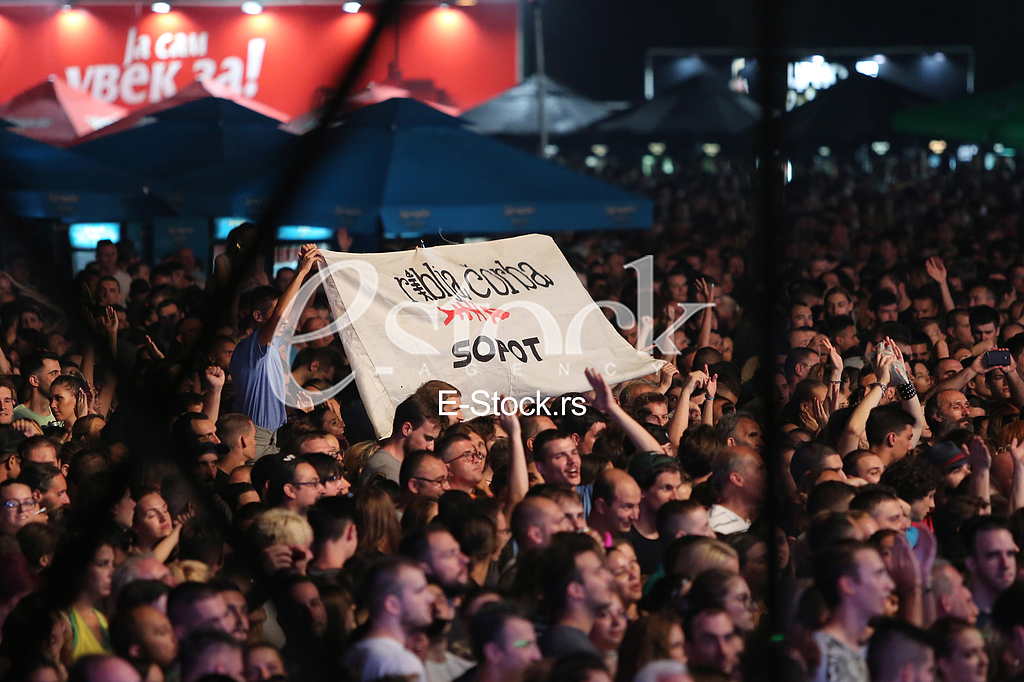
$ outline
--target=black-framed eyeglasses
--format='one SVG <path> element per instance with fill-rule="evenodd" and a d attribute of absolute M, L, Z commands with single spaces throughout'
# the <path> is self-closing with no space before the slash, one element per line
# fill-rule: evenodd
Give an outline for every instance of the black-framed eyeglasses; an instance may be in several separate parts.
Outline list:
<path fill-rule="evenodd" d="M 322 454 L 330 456 L 335 459 L 344 464 L 344 457 L 342 451 L 338 449 L 332 449 L 327 451 L 318 451 L 306 453 L 303 453 L 307 455 L 312 454 Z"/>
<path fill-rule="evenodd" d="M 308 486 L 320 486 L 322 482 L 318 479 L 316 479 L 311 481 L 307 481 L 293 482 L 292 485 L 297 487 Z"/>
<path fill-rule="evenodd" d="M 12 510 L 17 509 L 18 513 L 24 510 L 34 510 L 37 506 L 37 501 L 33 499 L 23 500 L 24 501 L 12 500 L 4 501 L 4 507 Z"/>
<path fill-rule="evenodd" d="M 460 459 L 465 458 L 470 461 L 477 462 L 482 461 L 485 457 L 485 455 L 480 453 L 475 450 L 465 452 L 454 458 L 444 463 L 450 464 Z"/>
<path fill-rule="evenodd" d="M 443 486 L 447 484 L 449 480 L 447 476 L 444 476 L 433 479 L 423 477 L 413 476 L 412 479 L 430 483 L 441 486 Z"/>

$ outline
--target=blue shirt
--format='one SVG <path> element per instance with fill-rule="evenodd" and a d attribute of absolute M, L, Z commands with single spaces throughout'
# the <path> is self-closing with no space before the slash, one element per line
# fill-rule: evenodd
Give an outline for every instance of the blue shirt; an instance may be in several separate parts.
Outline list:
<path fill-rule="evenodd" d="M 260 348 L 258 329 L 238 343 L 232 355 L 230 366 L 231 377 L 236 391 L 235 410 L 248 416 L 257 426 L 273 432 L 286 422 L 287 416 L 284 400 L 286 393 L 286 376 L 279 352 L 284 336 L 275 335 L 267 346 Z"/>

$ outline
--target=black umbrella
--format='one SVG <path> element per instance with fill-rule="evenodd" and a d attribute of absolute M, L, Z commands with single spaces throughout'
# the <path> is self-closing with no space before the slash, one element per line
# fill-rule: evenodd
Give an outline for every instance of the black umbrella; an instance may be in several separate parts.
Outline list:
<path fill-rule="evenodd" d="M 462 118 L 470 123 L 470 129 L 481 134 L 494 135 L 539 135 L 538 100 L 538 79 L 535 74 L 522 83 L 463 113 Z M 592 100 L 546 77 L 544 103 L 548 133 L 555 135 L 565 135 L 573 133 L 607 117 L 623 108 L 620 103 L 602 102 Z"/>
<path fill-rule="evenodd" d="M 933 100 L 886 80 L 853 73 L 849 77 L 818 93 L 814 99 L 784 115 L 780 120 L 781 134 L 784 147 L 829 145 L 848 148 L 878 140 L 890 139 L 893 133 L 893 118 L 899 112 L 929 103 Z"/>
<path fill-rule="evenodd" d="M 597 124 L 596 129 L 602 132 L 630 134 L 640 136 L 738 135 L 746 131 L 760 119 L 761 107 L 748 95 L 732 91 L 724 80 L 708 74 L 700 74 L 686 80 L 670 90 L 619 115 Z"/>

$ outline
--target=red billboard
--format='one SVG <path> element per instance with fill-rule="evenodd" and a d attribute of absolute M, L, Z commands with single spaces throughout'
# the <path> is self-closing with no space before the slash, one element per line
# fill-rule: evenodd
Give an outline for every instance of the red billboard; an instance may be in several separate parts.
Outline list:
<path fill-rule="evenodd" d="M 241 94 L 295 116 L 320 103 L 324 89 L 335 85 L 368 35 L 374 20 L 372 4 L 355 14 L 343 12 L 341 5 L 269 6 L 259 15 L 245 15 L 235 6 L 183 6 L 164 14 L 152 13 L 147 5 L 80 5 L 67 11 L 50 4 L 0 7 L 0 103 L 54 75 L 104 101 L 131 109 L 166 99 L 195 79 L 212 78 Z M 517 2 L 487 2 L 468 7 L 409 4 L 402 8 L 397 33 L 393 26 L 384 33 L 358 85 L 386 82 L 404 87 L 418 97 L 465 110 L 517 83 Z"/>

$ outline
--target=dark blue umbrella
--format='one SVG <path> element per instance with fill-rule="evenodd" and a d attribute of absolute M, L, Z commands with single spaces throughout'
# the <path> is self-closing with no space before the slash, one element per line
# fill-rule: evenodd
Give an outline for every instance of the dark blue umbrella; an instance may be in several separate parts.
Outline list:
<path fill-rule="evenodd" d="M 462 114 L 461 118 L 469 122 L 473 131 L 489 135 L 539 135 L 538 98 L 538 78 L 534 74 L 520 84 L 503 92 Z M 545 87 L 545 117 L 548 131 L 553 135 L 569 135 L 599 121 L 624 108 L 622 104 L 594 101 L 575 92 L 567 87 L 548 78 Z"/>
<path fill-rule="evenodd" d="M 653 202 L 464 129 L 462 122 L 411 99 L 394 99 L 353 112 L 327 134 L 326 156 L 309 181 L 295 197 L 285 219 L 286 224 L 344 227 L 357 234 L 375 234 L 380 223 L 386 236 L 443 233 L 476 234 L 547 232 L 606 229 L 645 229 L 651 225 Z M 253 168 L 248 178 L 241 168 L 218 199 L 211 191 L 197 198 L 196 208 L 222 215 L 252 216 L 268 197 L 284 163 L 279 159 Z M 157 190 L 163 196 L 187 202 L 189 192 L 213 180 L 212 171 L 204 171 L 166 184 Z"/>
<path fill-rule="evenodd" d="M 246 163 L 263 155 L 267 149 L 293 136 L 279 128 L 285 116 L 273 110 L 240 98 L 232 98 L 212 84 L 203 81 L 191 85 L 173 98 L 136 112 L 110 126 L 85 137 L 72 148 L 77 153 L 137 173 L 148 181 L 160 181 L 201 168 L 219 164 Z"/>
<path fill-rule="evenodd" d="M 875 78 L 852 72 L 848 78 L 818 93 L 814 99 L 783 115 L 780 120 L 781 138 L 786 148 L 816 148 L 820 145 L 830 145 L 845 148 L 851 148 L 878 140 L 887 140 L 893 137 L 892 119 L 897 113 L 933 102 L 933 100 L 882 78 Z"/>
<path fill-rule="evenodd" d="M 612 116 L 596 125 L 597 131 L 649 138 L 655 137 L 696 136 L 716 135 L 733 136 L 742 134 L 761 119 L 761 107 L 748 95 L 732 91 L 724 80 L 709 74 L 699 74 L 686 80 L 669 90 L 619 115 Z"/>
<path fill-rule="evenodd" d="M 141 182 L 132 176 L 102 163 L 0 128 L 0 187 L 6 201 L 12 210 L 21 217 L 57 219 L 73 222 L 112 221 L 121 222 L 146 219 L 154 215 L 169 214 L 165 207 L 148 195 Z"/>

